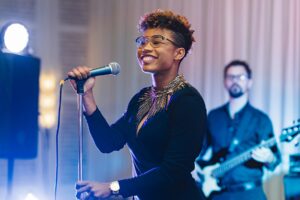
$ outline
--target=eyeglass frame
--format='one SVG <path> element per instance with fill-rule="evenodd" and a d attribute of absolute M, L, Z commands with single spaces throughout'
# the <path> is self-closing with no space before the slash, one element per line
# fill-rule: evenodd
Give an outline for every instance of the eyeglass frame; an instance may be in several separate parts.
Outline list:
<path fill-rule="evenodd" d="M 174 46 L 179 47 L 180 47 L 177 43 L 170 39 L 162 35 L 153 35 L 151 36 L 141 36 L 137 37 L 135 41 L 136 43 L 137 48 L 141 48 L 150 42 L 150 45 L 154 48 L 158 48 L 161 44 L 165 44 L 163 43 L 161 43 L 157 45 L 153 44 L 153 41 L 152 43 L 151 39 L 160 38 L 162 39 L 162 41 L 166 40 L 172 43 Z M 143 38 L 145 40 L 146 38 L 146 42 L 143 43 L 145 44 L 139 44 L 139 40 Z"/>
<path fill-rule="evenodd" d="M 249 79 L 249 76 L 245 74 L 241 74 L 239 75 L 227 75 L 226 74 L 225 79 L 227 79 L 231 81 L 237 80 L 240 81 L 246 81 L 244 80 Z"/>

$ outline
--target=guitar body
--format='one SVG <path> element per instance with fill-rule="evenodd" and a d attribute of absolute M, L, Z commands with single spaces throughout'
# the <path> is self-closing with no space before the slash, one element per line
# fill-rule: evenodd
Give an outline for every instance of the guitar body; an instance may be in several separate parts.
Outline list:
<path fill-rule="evenodd" d="M 221 190 L 221 189 L 218 184 L 218 179 L 214 177 L 213 178 L 212 171 L 220 167 L 220 162 L 224 160 L 224 158 L 228 152 L 228 148 L 224 148 L 217 152 L 211 159 L 207 161 L 203 160 L 197 160 L 196 162 L 194 171 L 192 172 L 192 176 L 201 188 L 205 196 L 208 197 L 210 196 L 212 192 L 217 192 Z"/>
<path fill-rule="evenodd" d="M 216 191 L 220 191 L 221 189 L 218 184 L 218 183 L 217 179 L 212 176 L 212 171 L 220 166 L 220 164 L 218 163 L 215 164 L 211 166 L 208 166 L 202 169 L 202 172 L 201 172 L 204 176 L 204 180 L 205 180 L 202 184 L 202 189 L 205 196 L 208 197 L 212 192 Z"/>

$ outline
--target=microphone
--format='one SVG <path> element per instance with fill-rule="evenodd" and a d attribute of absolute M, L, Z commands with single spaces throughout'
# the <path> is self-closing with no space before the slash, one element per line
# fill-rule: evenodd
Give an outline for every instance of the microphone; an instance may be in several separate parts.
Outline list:
<path fill-rule="evenodd" d="M 97 68 L 93 69 L 90 71 L 90 75 L 89 77 L 99 76 L 104 75 L 111 74 L 115 75 L 119 74 L 120 70 L 120 66 L 119 64 L 115 62 L 112 62 L 107 65 Z"/>
<path fill-rule="evenodd" d="M 111 74 L 116 75 L 120 73 L 120 65 L 116 62 L 112 62 L 107 65 L 103 66 L 90 70 L 90 74 L 89 74 L 88 78 L 91 77 L 106 75 Z M 65 79 L 66 80 L 71 79 L 75 79 L 77 78 L 71 77 L 70 76 Z"/>

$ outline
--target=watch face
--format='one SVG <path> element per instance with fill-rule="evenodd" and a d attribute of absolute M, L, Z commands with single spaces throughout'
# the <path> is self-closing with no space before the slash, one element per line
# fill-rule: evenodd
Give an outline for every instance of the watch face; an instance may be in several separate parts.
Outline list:
<path fill-rule="evenodd" d="M 110 189 L 111 189 L 113 193 L 118 193 L 120 188 L 119 183 L 116 181 L 112 182 L 110 185 Z"/>

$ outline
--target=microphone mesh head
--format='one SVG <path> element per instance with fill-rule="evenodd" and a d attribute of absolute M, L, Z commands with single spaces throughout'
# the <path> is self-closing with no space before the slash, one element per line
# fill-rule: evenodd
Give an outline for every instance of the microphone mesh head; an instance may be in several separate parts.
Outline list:
<path fill-rule="evenodd" d="M 112 62 L 108 65 L 111 67 L 111 73 L 114 75 L 116 75 L 120 73 L 120 65 L 116 62 Z"/>

